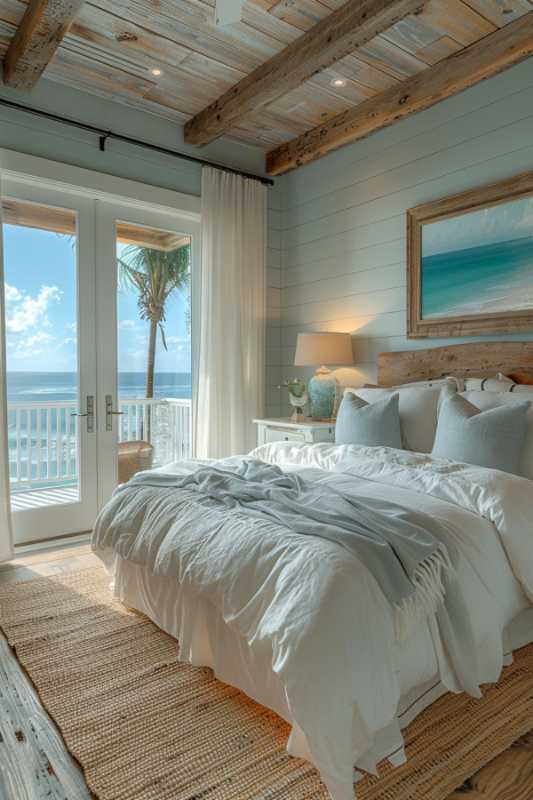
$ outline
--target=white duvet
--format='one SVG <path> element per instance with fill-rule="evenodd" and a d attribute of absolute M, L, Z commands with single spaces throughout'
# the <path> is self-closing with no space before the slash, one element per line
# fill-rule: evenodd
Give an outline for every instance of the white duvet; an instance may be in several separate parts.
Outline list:
<path fill-rule="evenodd" d="M 98 522 L 93 541 L 94 549 L 111 565 L 115 553 L 135 563 L 149 566 L 153 575 L 176 576 L 181 587 L 188 588 L 214 604 L 227 626 L 260 653 L 270 653 L 271 668 L 283 686 L 291 721 L 304 732 L 311 756 L 335 800 L 353 800 L 353 763 L 370 750 L 375 736 L 395 719 L 400 697 L 434 675 L 434 663 L 446 688 L 458 690 L 435 625 L 430 618 L 410 645 L 423 655 L 419 663 L 404 668 L 410 643 L 399 644 L 394 637 L 392 611 L 375 580 L 359 561 L 328 540 L 300 536 L 278 526 L 255 521 L 238 514 L 208 543 L 195 541 L 194 516 L 199 511 L 177 492 L 160 493 L 140 486 L 113 499 Z M 448 522 L 448 534 L 460 553 L 458 572 L 474 627 L 480 682 L 496 681 L 503 665 L 503 635 L 506 624 L 533 601 L 533 527 L 531 519 L 532 481 L 496 471 L 436 460 L 428 456 L 383 448 L 279 443 L 260 447 L 250 455 L 304 475 L 315 481 L 325 481 L 365 499 L 378 496 L 423 510 Z M 184 512 L 191 515 L 190 539 L 186 542 L 172 540 L 172 521 Z M 133 514 L 140 526 L 129 534 L 119 523 Z M 195 468 L 190 462 L 181 462 L 172 471 L 181 472 Z"/>

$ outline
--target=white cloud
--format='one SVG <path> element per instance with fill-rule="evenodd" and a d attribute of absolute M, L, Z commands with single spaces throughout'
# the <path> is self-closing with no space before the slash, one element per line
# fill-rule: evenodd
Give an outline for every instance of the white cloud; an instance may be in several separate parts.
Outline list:
<path fill-rule="evenodd" d="M 167 335 L 166 340 L 168 345 L 190 345 L 190 339 L 186 337 L 168 336 Z"/>
<path fill-rule="evenodd" d="M 17 288 L 6 283 L 5 286 L 5 299 L 6 303 L 14 302 L 19 300 L 23 297 L 20 292 Z"/>
<path fill-rule="evenodd" d="M 44 332 L 40 332 L 26 338 L 24 341 L 25 346 L 29 347 L 51 342 L 55 340 L 56 337 L 54 335 Z"/>
<path fill-rule="evenodd" d="M 44 354 L 44 347 L 55 341 L 56 337 L 51 334 L 42 331 L 35 334 L 20 339 L 12 344 L 13 348 L 13 355 L 19 358 L 28 358 Z"/>
<path fill-rule="evenodd" d="M 29 295 L 21 296 L 17 289 L 13 290 L 18 293 L 19 297 L 13 298 L 15 305 L 8 312 L 6 323 L 7 330 L 12 333 L 22 333 L 27 331 L 32 328 L 40 328 L 49 326 L 50 324 L 47 314 L 50 304 L 61 299 L 61 292 L 57 286 L 42 286 L 37 296 L 33 297 Z"/>
<path fill-rule="evenodd" d="M 122 330 L 126 330 L 135 328 L 136 324 L 135 320 L 129 319 L 123 319 L 119 324 L 119 328 Z"/>

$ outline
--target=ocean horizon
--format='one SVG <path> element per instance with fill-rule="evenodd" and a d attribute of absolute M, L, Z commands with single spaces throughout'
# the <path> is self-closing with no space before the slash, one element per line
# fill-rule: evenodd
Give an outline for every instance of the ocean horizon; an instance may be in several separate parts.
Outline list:
<path fill-rule="evenodd" d="M 533 235 L 513 240 L 424 256 L 422 260 L 422 319 L 476 313 L 533 309 Z"/>
<path fill-rule="evenodd" d="M 75 402 L 78 398 L 78 375 L 74 372 L 59 372 L 7 371 L 8 402 L 8 431 L 10 476 L 17 488 L 24 489 L 28 481 L 37 481 L 40 487 L 52 486 L 64 480 L 68 466 L 77 463 L 77 441 L 73 434 L 74 425 L 68 408 L 61 411 L 53 410 L 48 418 L 43 416 L 46 412 L 42 409 L 24 410 L 24 405 Z M 154 376 L 154 398 L 187 399 L 191 397 L 191 373 L 156 372 Z M 145 398 L 145 372 L 120 372 L 118 378 L 120 400 L 132 400 Z M 142 417 L 135 412 L 129 422 L 127 417 L 120 417 L 120 424 L 131 439 L 142 438 Z M 50 455 L 40 462 L 40 453 L 45 453 L 50 442 Z M 20 459 L 21 474 L 17 479 L 17 464 Z M 61 453 L 58 464 L 57 453 Z"/>
<path fill-rule="evenodd" d="M 7 371 L 7 402 L 30 403 L 62 401 L 76 401 L 78 392 L 78 374 L 74 372 Z M 154 376 L 154 396 L 158 398 L 171 398 L 186 399 L 192 397 L 192 382 L 190 373 L 170 372 L 156 372 Z M 145 398 L 146 373 L 142 372 L 120 372 L 118 376 L 118 389 L 119 399 Z"/>

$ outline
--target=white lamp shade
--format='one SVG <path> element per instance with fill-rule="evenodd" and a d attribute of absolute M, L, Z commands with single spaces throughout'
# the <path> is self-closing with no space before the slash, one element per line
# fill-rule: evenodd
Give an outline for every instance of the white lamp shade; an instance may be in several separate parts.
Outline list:
<path fill-rule="evenodd" d="M 350 333 L 328 332 L 319 333 L 298 333 L 296 352 L 294 363 L 297 366 L 338 365 L 353 365 L 352 337 Z"/>

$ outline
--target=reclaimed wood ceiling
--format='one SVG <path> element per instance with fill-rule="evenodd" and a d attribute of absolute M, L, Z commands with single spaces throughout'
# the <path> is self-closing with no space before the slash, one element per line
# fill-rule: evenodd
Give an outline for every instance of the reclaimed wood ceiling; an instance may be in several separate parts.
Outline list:
<path fill-rule="evenodd" d="M 344 4 L 341 0 L 246 0 L 242 10 L 242 21 L 225 27 L 215 26 L 215 0 L 90 0 L 82 5 L 46 70 L 46 78 L 183 123 L 189 120 L 240 80 Z M 533 0 L 429 0 L 421 13 L 407 17 L 300 86 L 247 117 L 230 131 L 231 138 L 270 149 L 290 140 L 419 73 L 533 10 Z M 26 10 L 24 0 L 0 0 L 0 54 L 4 56 Z M 152 69 L 162 70 L 159 76 L 152 75 Z"/>

